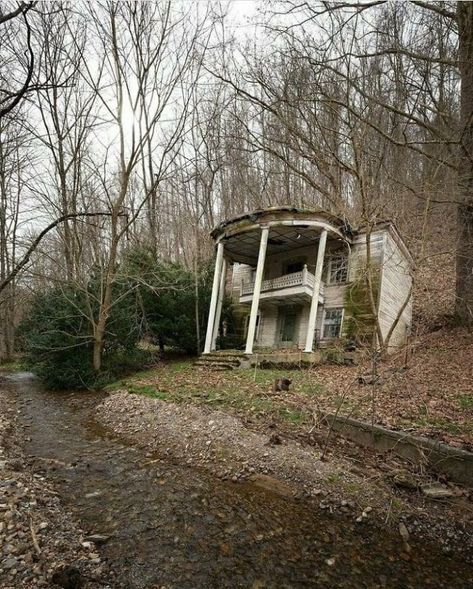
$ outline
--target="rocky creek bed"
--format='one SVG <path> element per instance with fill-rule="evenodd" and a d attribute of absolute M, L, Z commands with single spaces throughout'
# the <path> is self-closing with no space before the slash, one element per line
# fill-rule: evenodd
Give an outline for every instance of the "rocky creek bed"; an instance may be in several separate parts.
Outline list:
<path fill-rule="evenodd" d="M 100 558 L 95 546 L 81 527 L 79 521 L 64 504 L 57 492 L 53 483 L 37 472 L 37 467 L 26 458 L 24 451 L 26 438 L 18 419 L 18 409 L 23 401 L 5 392 L 13 385 L 4 380 L 0 385 L 0 545 L 1 549 L 0 570 L 0 588 L 13 589 L 55 586 L 53 579 L 75 581 L 93 579 L 98 580 L 109 579 L 112 584 L 104 583 L 99 585 L 112 587 L 114 577 Z M 90 586 L 99 586 L 95 580 Z"/>
<path fill-rule="evenodd" d="M 422 510 L 394 518 L 395 505 L 380 507 L 376 501 L 377 487 L 372 492 L 347 461 L 317 462 L 310 449 L 247 430 L 239 420 L 222 412 L 179 406 L 119 392 L 106 397 L 95 393 L 48 393 L 29 375 L 17 375 L 0 383 L 3 463 L 1 491 L 7 494 L 2 502 L 2 554 L 0 587 L 54 586 L 51 575 L 61 566 L 72 565 L 87 577 L 86 586 L 127 588 L 314 587 L 471 588 L 473 568 L 467 561 L 471 537 L 469 524 L 449 523 L 449 511 L 439 502 L 430 515 Z M 15 568 L 8 568 L 10 555 L 15 553 Z M 422 530 L 430 522 L 430 532 L 422 535 Z"/>

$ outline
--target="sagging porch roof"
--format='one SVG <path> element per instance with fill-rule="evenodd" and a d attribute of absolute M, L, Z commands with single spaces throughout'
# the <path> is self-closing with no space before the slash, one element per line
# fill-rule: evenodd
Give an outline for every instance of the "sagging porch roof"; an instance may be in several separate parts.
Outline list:
<path fill-rule="evenodd" d="M 335 216 L 323 210 L 297 208 L 290 206 L 280 206 L 249 212 L 222 222 L 212 230 L 211 235 L 214 240 L 225 244 L 225 254 L 228 260 L 254 265 L 258 256 L 261 226 L 269 226 L 270 230 L 268 242 L 267 255 L 300 248 L 317 243 L 321 230 L 327 229 L 329 237 L 350 243 L 354 232 L 346 220 Z"/>

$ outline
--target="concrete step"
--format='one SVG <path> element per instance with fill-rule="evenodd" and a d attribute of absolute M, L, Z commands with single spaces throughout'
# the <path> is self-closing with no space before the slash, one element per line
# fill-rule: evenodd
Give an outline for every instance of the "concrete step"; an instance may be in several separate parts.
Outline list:
<path fill-rule="evenodd" d="M 231 370 L 239 366 L 237 365 L 225 362 L 215 362 L 203 360 L 197 360 L 194 364 L 195 367 L 201 368 L 205 368 L 216 371 Z"/>
<path fill-rule="evenodd" d="M 202 355 L 197 361 L 216 362 L 216 363 L 223 362 L 235 365 L 235 366 L 239 366 L 241 359 L 236 357 L 232 357 L 212 355 Z"/>

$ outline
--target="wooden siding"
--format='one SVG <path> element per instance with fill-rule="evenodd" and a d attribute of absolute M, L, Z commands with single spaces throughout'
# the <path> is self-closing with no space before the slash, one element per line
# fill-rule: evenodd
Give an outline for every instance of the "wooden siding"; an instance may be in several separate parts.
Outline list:
<path fill-rule="evenodd" d="M 410 263 L 391 235 L 386 231 L 385 237 L 384 260 L 383 258 L 381 285 L 379 304 L 379 320 L 383 337 L 386 337 L 409 293 L 413 279 L 410 274 Z M 405 308 L 389 342 L 389 348 L 392 349 L 403 344 L 411 324 L 412 312 L 412 299 Z"/>
<path fill-rule="evenodd" d="M 306 338 L 310 309 L 310 305 L 303 306 L 301 317 L 299 335 L 299 342 L 298 346 L 301 350 L 305 348 Z M 323 318 L 324 307 L 321 305 L 319 305 L 317 311 L 316 324 L 315 328 L 319 338 L 321 333 Z"/>
<path fill-rule="evenodd" d="M 360 271 L 366 267 L 366 260 L 367 256 L 366 245 L 366 235 L 361 235 L 355 239 L 351 249 L 351 254 L 349 264 L 349 281 L 353 281 L 359 278 Z M 371 235 L 370 242 L 371 257 L 372 265 L 375 266 L 381 267 L 383 258 L 384 240 L 385 230 L 373 232 Z"/>
<path fill-rule="evenodd" d="M 260 347 L 272 347 L 275 345 L 277 336 L 278 316 L 278 307 L 271 305 L 260 305 L 260 323 L 256 345 Z"/>

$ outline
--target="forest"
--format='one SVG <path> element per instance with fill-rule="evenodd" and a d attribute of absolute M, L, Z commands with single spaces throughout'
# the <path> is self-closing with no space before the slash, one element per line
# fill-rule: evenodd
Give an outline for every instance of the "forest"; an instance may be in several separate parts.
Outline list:
<path fill-rule="evenodd" d="M 0 0 L 0 586 L 5 589 L 235 589 L 306 588 L 329 589 L 472 589 L 473 566 L 473 2 L 425 0 Z"/>
<path fill-rule="evenodd" d="M 448 321 L 471 327 L 473 312 L 473 161 L 473 60 L 472 6 L 466 2 L 436 2 L 300 3 L 285 0 L 256 4 L 251 19 L 245 20 L 238 2 L 3 2 L 1 11 L 0 120 L 0 356 L 6 362 L 19 350 L 29 355 L 33 365 L 53 382 L 60 366 L 68 373 L 63 383 L 97 382 L 120 365 L 145 362 L 137 343 L 146 338 L 162 347 L 169 344 L 195 354 L 202 352 L 214 249 L 208 233 L 217 222 L 242 212 L 281 204 L 324 209 L 345 219 L 354 227 L 372 228 L 379 220 L 393 219 L 414 255 L 414 332 L 419 335 Z"/>

